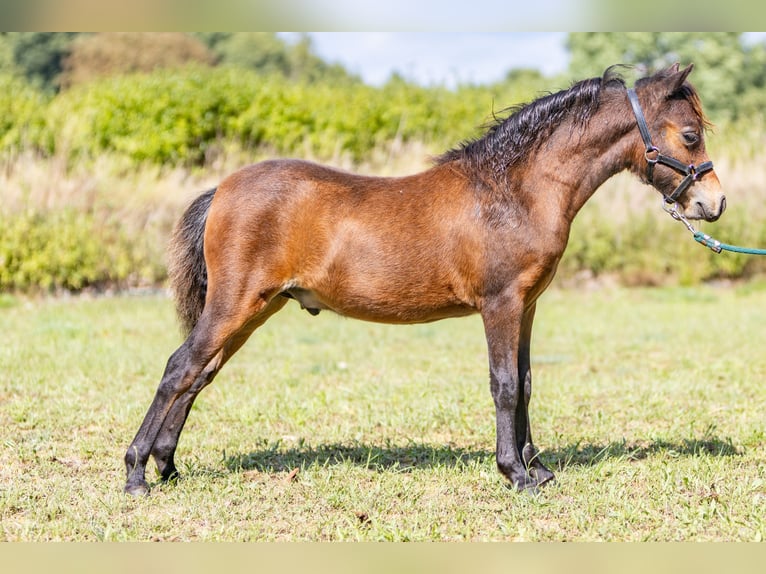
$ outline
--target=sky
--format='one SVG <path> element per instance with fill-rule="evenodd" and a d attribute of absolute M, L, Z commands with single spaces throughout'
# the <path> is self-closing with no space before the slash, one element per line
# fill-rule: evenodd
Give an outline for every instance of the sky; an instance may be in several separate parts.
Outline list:
<path fill-rule="evenodd" d="M 339 63 L 371 85 L 382 85 L 394 71 L 423 85 L 442 84 L 452 88 L 459 83 L 487 83 L 502 79 L 508 70 L 516 68 L 536 68 L 546 75 L 553 75 L 567 70 L 568 56 L 565 46 L 567 32 L 510 32 L 506 33 L 420 32 L 310 32 L 310 36 L 316 53 L 326 61 Z"/>
<path fill-rule="evenodd" d="M 525 68 L 537 69 L 545 75 L 550 76 L 565 72 L 570 61 L 565 45 L 568 32 L 309 32 L 316 53 L 326 61 L 339 63 L 371 85 L 380 85 L 386 82 L 394 72 L 423 85 L 437 84 L 453 87 L 461 83 L 485 84 L 501 80 L 510 69 Z M 766 32 L 750 32 L 744 34 L 745 42 L 766 42 Z"/>

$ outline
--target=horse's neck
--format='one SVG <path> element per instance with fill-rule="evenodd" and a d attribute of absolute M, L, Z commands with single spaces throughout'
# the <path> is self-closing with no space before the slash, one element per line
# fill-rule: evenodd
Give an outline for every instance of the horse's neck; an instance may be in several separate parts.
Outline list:
<path fill-rule="evenodd" d="M 532 157 L 528 163 L 535 193 L 549 205 L 558 204 L 562 216 L 570 222 L 596 190 L 607 180 L 614 175 L 626 169 L 632 161 L 630 154 L 635 150 L 629 130 L 622 126 L 615 126 L 608 130 L 598 128 L 610 124 L 601 117 L 593 117 L 585 131 L 572 133 L 567 126 L 562 126 L 552 137 L 549 145 L 545 145 Z"/>

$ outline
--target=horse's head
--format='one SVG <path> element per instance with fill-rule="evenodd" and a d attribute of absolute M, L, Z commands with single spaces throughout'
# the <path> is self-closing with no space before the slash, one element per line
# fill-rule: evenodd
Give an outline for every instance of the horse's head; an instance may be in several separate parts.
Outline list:
<path fill-rule="evenodd" d="M 669 68 L 637 82 L 634 90 L 629 90 L 629 99 L 639 127 L 636 134 L 636 153 L 632 168 L 642 180 L 652 185 L 671 203 L 676 202 L 685 218 L 715 221 L 720 217 L 726 206 L 726 199 L 705 149 L 704 130 L 711 124 L 705 119 L 696 90 L 685 80 L 693 68 L 692 64 L 682 71 L 677 64 Z"/>

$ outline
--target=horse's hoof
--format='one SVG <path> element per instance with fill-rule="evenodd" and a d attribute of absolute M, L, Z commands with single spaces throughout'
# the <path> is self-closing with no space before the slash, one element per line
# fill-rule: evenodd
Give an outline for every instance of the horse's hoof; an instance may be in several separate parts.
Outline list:
<path fill-rule="evenodd" d="M 529 496 L 534 498 L 540 495 L 541 491 L 539 485 L 531 483 L 523 486 L 517 486 L 517 490 L 518 490 L 520 494 Z"/>
<path fill-rule="evenodd" d="M 511 480 L 507 486 L 515 490 L 520 493 L 533 494 L 537 494 L 539 490 L 537 481 L 533 480 L 530 476 L 525 476 L 523 480 Z"/>
<path fill-rule="evenodd" d="M 132 484 L 134 485 L 128 484 L 125 486 L 124 491 L 127 494 L 137 498 L 141 497 L 145 497 L 149 495 L 150 490 L 148 484 L 144 483 Z"/>
<path fill-rule="evenodd" d="M 522 480 L 511 480 L 508 486 L 515 488 L 518 492 L 534 496 L 540 495 L 542 486 L 551 485 L 555 483 L 555 475 L 545 467 L 539 468 L 531 468 L 528 473 L 524 476 Z"/>
<path fill-rule="evenodd" d="M 160 473 L 160 481 L 165 484 L 170 483 L 175 483 L 179 481 L 181 476 L 178 470 L 174 467 L 171 469 Z"/>
<path fill-rule="evenodd" d="M 536 485 L 539 486 L 547 485 L 555 483 L 555 475 L 550 470 L 540 464 L 539 466 L 534 467 L 530 468 L 529 472 L 530 476 L 534 479 Z"/>
<path fill-rule="evenodd" d="M 516 487 L 520 493 L 535 497 L 541 495 L 543 488 L 546 488 L 550 485 L 555 484 L 555 478 L 552 476 L 542 481 L 534 481 L 528 482 L 522 485 L 517 484 Z"/>
<path fill-rule="evenodd" d="M 556 485 L 557 483 L 555 475 L 551 473 L 550 475 L 545 477 L 538 482 L 538 486 L 543 487 L 551 487 Z"/>

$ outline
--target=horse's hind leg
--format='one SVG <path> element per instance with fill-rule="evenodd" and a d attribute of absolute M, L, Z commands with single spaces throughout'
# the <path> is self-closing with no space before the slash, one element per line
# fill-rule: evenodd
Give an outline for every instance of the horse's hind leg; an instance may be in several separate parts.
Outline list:
<path fill-rule="evenodd" d="M 148 485 L 145 480 L 145 472 L 147 461 L 165 422 L 175 403 L 197 383 L 197 392 L 205 386 L 203 375 L 208 366 L 224 348 L 227 343 L 257 315 L 267 307 L 269 299 L 259 298 L 250 305 L 240 297 L 208 297 L 205 309 L 187 339 L 170 357 L 158 389 L 140 427 L 125 456 L 127 475 L 125 491 L 136 496 L 148 493 Z M 204 376 L 211 378 L 220 366 L 213 365 L 213 369 Z M 188 411 L 182 401 L 178 416 Z"/>
<path fill-rule="evenodd" d="M 195 398 L 204 387 L 211 383 L 213 379 L 222 366 L 224 352 L 222 349 L 208 364 L 189 389 L 174 402 L 163 422 L 158 435 L 151 449 L 151 454 L 154 458 L 162 480 L 167 481 L 178 475 L 174 460 L 174 456 L 178 440 Z"/>
<path fill-rule="evenodd" d="M 205 368 L 189 390 L 178 398 L 170 410 L 163 423 L 158 436 L 152 447 L 151 454 L 155 460 L 162 480 L 167 481 L 178 475 L 174 461 L 174 457 L 179 438 L 193 403 L 200 391 L 211 382 L 223 366 L 239 349 L 256 329 L 265 323 L 267 319 L 282 308 L 288 300 L 281 297 L 275 297 L 265 308 L 243 327 L 226 343 L 222 349 Z"/>

